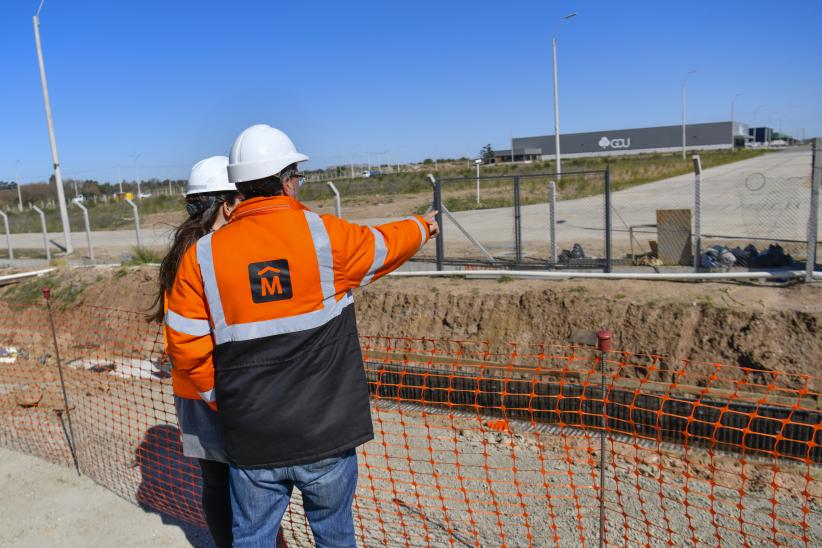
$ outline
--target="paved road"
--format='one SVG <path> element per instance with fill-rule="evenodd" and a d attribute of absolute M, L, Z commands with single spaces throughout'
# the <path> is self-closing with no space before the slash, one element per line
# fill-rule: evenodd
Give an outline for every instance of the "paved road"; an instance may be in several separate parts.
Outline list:
<path fill-rule="evenodd" d="M 703 234 L 757 237 L 776 240 L 804 240 L 809 207 L 810 149 L 771 153 L 755 158 L 705 170 L 703 174 Z M 656 209 L 693 208 L 694 176 L 687 174 L 613 193 L 613 211 L 614 243 L 617 248 L 628 246 L 628 226 L 656 223 Z M 559 246 L 568 248 L 575 242 L 585 242 L 590 246 L 601 246 L 604 223 L 604 205 L 602 195 L 562 202 L 561 197 L 557 207 Z M 455 213 L 455 217 L 474 237 L 494 251 L 509 248 L 513 241 L 513 208 L 500 208 Z M 522 235 L 525 246 L 548 245 L 548 203 L 522 207 Z M 137 242 L 133 230 L 93 232 L 93 246 L 113 253 L 126 251 Z M 162 247 L 169 241 L 171 229 L 166 225 L 143 227 L 142 234 L 144 245 Z M 16 234 L 11 237 L 15 247 L 35 248 L 42 247 L 42 234 Z M 446 243 L 466 245 L 467 241 L 449 221 L 445 223 Z M 85 250 L 85 233 L 72 233 L 79 254 Z M 655 229 L 645 229 L 651 232 L 636 238 L 647 244 L 647 239 L 655 239 Z M 376 224 L 387 219 L 357 219 L 362 223 Z M 62 234 L 56 233 L 49 236 L 58 243 L 63 241 Z"/>
<path fill-rule="evenodd" d="M 136 245 L 136 236 L 134 230 L 112 230 L 110 231 L 96 231 L 92 233 L 92 244 L 96 252 L 103 249 L 110 251 L 125 251 Z M 141 234 L 144 246 L 155 247 L 163 247 L 167 245 L 174 230 L 166 225 L 142 227 Z M 14 248 L 43 249 L 43 238 L 42 233 L 24 233 L 22 234 L 12 234 L 12 244 Z M 85 232 L 72 232 L 72 239 L 76 252 L 82 254 L 86 253 L 87 245 Z M 62 232 L 56 233 L 48 233 L 49 239 L 61 245 L 64 245 L 64 237 Z M 5 240 L 0 235 L 0 245 L 5 246 Z M 56 252 L 56 248 L 52 246 L 52 252 Z"/>

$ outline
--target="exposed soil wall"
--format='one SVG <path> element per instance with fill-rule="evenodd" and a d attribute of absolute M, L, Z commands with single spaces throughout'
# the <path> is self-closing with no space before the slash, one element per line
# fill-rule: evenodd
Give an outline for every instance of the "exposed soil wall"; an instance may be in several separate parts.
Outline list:
<path fill-rule="evenodd" d="M 514 281 L 503 283 L 491 280 L 388 278 L 356 293 L 359 326 L 362 334 L 406 337 L 487 340 L 491 342 L 560 343 L 580 342 L 581 334 L 606 326 L 614 332 L 614 347 L 628 351 L 667 355 L 673 358 L 736 364 L 757 369 L 822 375 L 822 287 L 803 284 L 787 287 L 732 284 L 623 281 Z M 78 303 L 130 310 L 148 311 L 155 297 L 156 267 L 100 267 L 61 271 L 57 276 L 0 289 L 0 298 L 10 301 L 38 302 L 41 285 L 52 285 L 59 306 L 70 307 Z"/>
<path fill-rule="evenodd" d="M 390 279 L 364 291 L 357 302 L 359 322 L 363 333 L 389 334 L 398 336 L 488 340 L 494 342 L 541 343 L 578 343 L 582 333 L 606 326 L 614 332 L 614 347 L 628 351 L 666 355 L 676 358 L 740 365 L 757 369 L 819 374 L 822 357 L 822 288 L 802 285 L 784 288 L 722 284 L 693 284 L 625 281 L 547 282 L 520 281 L 508 283 L 474 280 L 430 281 L 418 279 Z"/>

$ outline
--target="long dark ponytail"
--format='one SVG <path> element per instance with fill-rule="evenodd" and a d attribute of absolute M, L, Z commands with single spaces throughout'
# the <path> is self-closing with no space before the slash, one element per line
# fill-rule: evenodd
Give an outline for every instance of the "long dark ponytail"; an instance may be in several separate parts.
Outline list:
<path fill-rule="evenodd" d="M 164 300 L 167 292 L 171 290 L 181 261 L 186 251 L 202 237 L 210 232 L 220 212 L 221 206 L 225 203 L 233 204 L 241 195 L 237 192 L 218 192 L 192 195 L 186 197 L 186 209 L 189 216 L 184 222 L 175 229 L 173 241 L 168 253 L 161 262 L 158 279 L 159 283 L 158 293 L 152 306 L 153 311 L 147 317 L 149 321 L 162 322 L 164 317 Z"/>

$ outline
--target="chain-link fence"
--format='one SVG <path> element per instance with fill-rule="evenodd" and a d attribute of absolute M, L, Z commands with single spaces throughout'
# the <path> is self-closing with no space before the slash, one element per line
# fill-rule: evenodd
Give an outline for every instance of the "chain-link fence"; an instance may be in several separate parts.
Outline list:
<path fill-rule="evenodd" d="M 437 243 L 437 264 L 476 265 L 525 268 L 605 268 L 608 261 L 606 201 L 608 197 L 609 172 L 598 170 L 562 174 L 549 173 L 471 178 L 432 178 L 434 208 L 439 209 L 443 235 Z M 424 255 L 420 260 L 431 260 Z"/>
<path fill-rule="evenodd" d="M 706 270 L 738 268 L 770 269 L 783 268 L 804 269 L 808 251 L 808 224 L 811 219 L 811 150 L 801 149 L 762 156 L 748 161 L 741 170 L 739 165 L 731 164 L 712 168 L 710 172 L 702 173 L 695 158 L 695 173 L 614 193 L 614 252 L 620 255 L 627 253 L 634 264 L 661 267 L 694 267 Z"/>
<path fill-rule="evenodd" d="M 810 252 L 812 268 L 817 243 L 822 235 L 817 224 L 819 206 L 812 208 L 812 148 L 794 148 L 727 163 L 728 158 L 707 154 L 705 173 L 681 173 L 687 166 L 653 156 L 616 161 L 614 170 L 600 162 L 595 169 L 563 173 L 539 172 L 535 166 L 502 167 L 494 177 L 477 170 L 477 176 L 427 177 L 420 172 L 307 184 L 299 195 L 316 212 L 339 215 L 353 221 L 372 225 L 425 212 L 437 204 L 444 235 L 436 244 L 425 246 L 416 259 L 424 263 L 463 267 L 555 269 L 654 269 L 658 270 L 803 269 Z M 85 224 L 80 206 L 69 206 L 70 222 L 79 254 L 91 257 L 91 247 L 105 248 L 110 256 L 142 245 L 134 235 L 135 213 L 125 202 L 98 207 L 88 205 L 91 235 L 84 234 Z M 39 261 L 46 257 L 45 247 L 56 253 L 62 240 L 56 215 L 46 212 L 47 237 L 40 234 L 42 224 L 36 211 L 7 213 L 11 235 L 0 251 L 0 262 L 14 253 L 18 258 Z M 139 202 L 139 215 L 144 221 L 142 246 L 165 248 L 171 229 L 184 216 L 180 202 L 179 218 L 168 212 L 155 216 L 166 197 L 156 197 Z M 808 225 L 814 223 L 814 237 L 809 240 Z M 661 175 L 679 172 L 676 176 L 659 179 Z M 99 227 L 117 227 L 103 232 Z"/>
<path fill-rule="evenodd" d="M 812 149 L 802 148 L 750 158 L 745 164 L 724 164 L 703 173 L 698 156 L 694 156 L 694 172 L 644 184 L 611 184 L 611 170 L 559 174 L 551 173 L 472 178 L 432 178 L 434 206 L 442 210 L 443 239 L 417 259 L 452 266 L 487 266 L 495 268 L 565 268 L 685 270 L 709 271 L 739 269 L 805 269 L 810 246 L 815 249 L 822 233 L 816 223 L 820 206 L 812 207 Z M 814 264 L 816 254 L 811 251 L 810 265 Z M 815 228 L 809 238 L 808 225 Z"/>

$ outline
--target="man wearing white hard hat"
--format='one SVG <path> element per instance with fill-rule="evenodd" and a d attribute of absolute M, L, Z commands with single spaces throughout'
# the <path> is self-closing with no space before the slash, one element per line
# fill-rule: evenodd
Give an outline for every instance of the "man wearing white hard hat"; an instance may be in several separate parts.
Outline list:
<path fill-rule="evenodd" d="M 255 125 L 242 132 L 231 149 L 227 175 L 246 199 L 234 211 L 227 226 L 200 239 L 183 260 L 169 302 L 170 309 L 185 301 L 191 329 L 172 335 L 168 348 L 176 366 L 193 372 L 202 367 L 214 367 L 216 400 L 229 459 L 235 547 L 271 546 L 294 487 L 301 490 L 306 514 L 317 546 L 355 546 L 352 507 L 357 477 L 356 448 L 374 438 L 368 392 L 356 326 L 352 290 L 381 278 L 407 261 L 439 230 L 432 213 L 372 227 L 356 225 L 333 216 L 313 213 L 296 199 L 302 178 L 297 165 L 309 158 L 298 152 L 286 133 L 266 125 Z"/>

